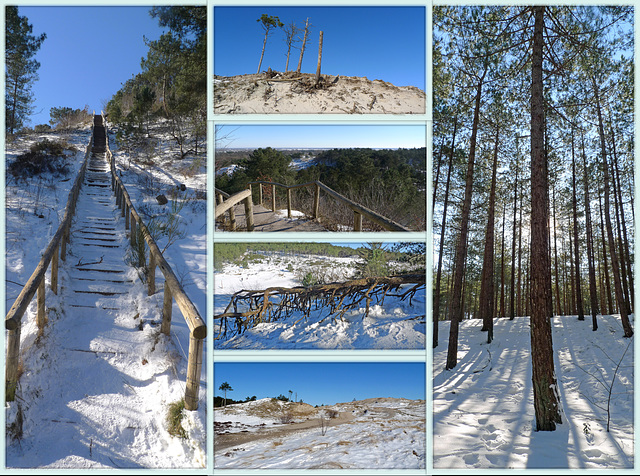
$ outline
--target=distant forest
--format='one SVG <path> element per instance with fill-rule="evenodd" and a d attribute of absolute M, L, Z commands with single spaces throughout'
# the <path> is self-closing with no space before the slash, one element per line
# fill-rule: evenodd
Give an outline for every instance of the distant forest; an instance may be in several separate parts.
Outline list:
<path fill-rule="evenodd" d="M 230 194 L 246 189 L 249 182 L 260 180 L 281 183 L 287 185 L 300 184 L 313 181 L 319 181 L 346 197 L 398 222 L 411 224 L 414 228 L 423 229 L 426 218 L 426 148 L 377 150 L 365 148 L 341 149 L 334 149 L 321 152 L 310 166 L 297 170 L 291 167 L 292 156 L 272 148 L 261 148 L 253 151 L 247 159 L 240 160 L 238 169 L 231 175 L 226 174 L 216 177 L 215 187 Z"/>

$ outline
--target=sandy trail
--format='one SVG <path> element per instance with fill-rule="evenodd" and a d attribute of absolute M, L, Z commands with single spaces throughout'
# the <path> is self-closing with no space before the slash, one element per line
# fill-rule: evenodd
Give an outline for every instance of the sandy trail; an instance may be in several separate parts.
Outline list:
<path fill-rule="evenodd" d="M 315 428 L 320 429 L 320 422 L 319 418 L 314 418 L 302 422 L 292 423 L 286 426 L 256 431 L 247 431 L 236 433 L 216 434 L 214 438 L 214 453 L 228 448 L 237 446 L 262 439 L 291 437 L 294 433 L 305 430 Z M 325 426 L 332 427 L 351 422 L 356 417 L 351 413 L 340 413 L 336 418 L 325 420 Z"/>

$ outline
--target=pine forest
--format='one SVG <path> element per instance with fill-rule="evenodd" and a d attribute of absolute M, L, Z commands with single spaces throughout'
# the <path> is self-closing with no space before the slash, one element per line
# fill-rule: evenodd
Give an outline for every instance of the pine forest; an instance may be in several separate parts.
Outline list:
<path fill-rule="evenodd" d="M 477 332 L 484 348 L 497 363 L 490 344 L 517 319 L 528 318 L 524 331 L 530 334 L 529 383 L 533 388 L 534 431 L 554 431 L 563 421 L 563 394 L 557 382 L 563 357 L 556 347 L 554 327 L 575 321 L 604 347 L 605 334 L 617 332 L 620 349 L 608 349 L 616 359 L 632 341 L 634 301 L 634 187 L 633 6 L 441 6 L 433 9 L 433 247 L 433 352 L 447 353 L 440 370 L 463 373 L 458 360 L 467 352 L 465 332 Z M 633 358 L 632 346 L 626 358 Z"/>

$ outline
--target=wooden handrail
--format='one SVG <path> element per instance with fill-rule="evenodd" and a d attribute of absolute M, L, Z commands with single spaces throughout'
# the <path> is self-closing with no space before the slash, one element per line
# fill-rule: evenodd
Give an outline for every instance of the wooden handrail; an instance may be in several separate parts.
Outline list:
<path fill-rule="evenodd" d="M 120 208 L 126 224 L 130 229 L 130 238 L 133 246 L 137 237 L 136 228 L 137 226 L 149 249 L 148 284 L 148 291 L 149 295 L 155 294 L 155 268 L 159 267 L 165 278 L 163 309 L 163 318 L 160 331 L 166 335 L 170 335 L 170 330 L 172 307 L 172 300 L 175 300 L 190 330 L 190 337 L 186 387 L 185 394 L 185 409 L 195 411 L 198 407 L 198 398 L 204 341 L 207 335 L 207 328 L 197 309 L 184 290 L 168 262 L 166 260 L 134 206 L 124 184 L 116 172 L 114 157 L 109 148 L 108 134 L 106 140 L 106 157 L 109 162 L 112 178 L 112 188 L 116 196 L 116 203 Z"/>
<path fill-rule="evenodd" d="M 223 215 L 225 212 L 229 211 L 230 220 L 232 229 L 235 229 L 235 221 L 234 206 L 241 202 L 244 202 L 247 231 L 253 231 L 254 229 L 253 209 L 252 192 L 250 188 L 230 196 L 226 193 L 227 197 L 226 197 L 216 189 L 217 198 L 219 203 L 216 204 L 215 211 L 215 217 L 216 219 Z M 224 198 L 228 198 L 225 201 Z"/>
<path fill-rule="evenodd" d="M 272 186 L 274 192 L 276 187 L 287 189 L 287 202 L 288 216 L 291 217 L 291 203 L 290 190 L 310 186 L 315 186 L 314 209 L 312 215 L 314 219 L 318 218 L 319 202 L 319 191 L 321 189 L 338 201 L 343 203 L 353 210 L 354 214 L 354 231 L 362 231 L 362 216 L 390 231 L 411 231 L 411 230 L 345 197 L 319 181 L 315 181 L 294 185 L 287 185 L 274 182 L 258 181 L 251 181 L 248 186 L 256 184 Z M 272 209 L 275 213 L 275 193 L 272 193 Z M 260 187 L 260 200 L 262 196 L 262 190 Z"/>
<path fill-rule="evenodd" d="M 8 331 L 7 340 L 5 385 L 6 393 L 6 402 L 15 400 L 18 376 L 21 324 L 22 318 L 35 294 L 38 293 L 37 306 L 37 321 L 39 332 L 43 332 L 46 323 L 45 314 L 45 274 L 51 264 L 51 290 L 57 294 L 58 270 L 58 257 L 65 261 L 66 253 L 66 245 L 69 240 L 69 232 L 81 186 L 83 182 L 93 144 L 93 127 L 92 134 L 86 150 L 84 160 L 68 196 L 65 212 L 56 232 L 50 241 L 34 271 L 11 307 L 5 318 L 5 327 Z"/>

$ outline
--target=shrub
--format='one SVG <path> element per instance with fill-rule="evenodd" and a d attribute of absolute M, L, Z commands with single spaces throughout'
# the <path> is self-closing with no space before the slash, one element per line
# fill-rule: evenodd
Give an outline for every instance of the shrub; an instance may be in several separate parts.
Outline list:
<path fill-rule="evenodd" d="M 183 412 L 185 405 L 184 399 L 181 399 L 180 401 L 172 403 L 169 406 L 167 418 L 168 431 L 170 435 L 184 439 L 188 438 L 186 432 L 182 426 Z"/>
<path fill-rule="evenodd" d="M 14 176 L 23 178 L 35 176 L 47 173 L 58 175 L 65 175 L 69 173 L 69 168 L 65 151 L 69 150 L 73 152 L 77 150 L 74 146 L 70 145 L 65 141 L 53 141 L 45 139 L 32 145 L 29 151 L 19 155 L 14 162 L 9 165 L 7 170 Z"/>

